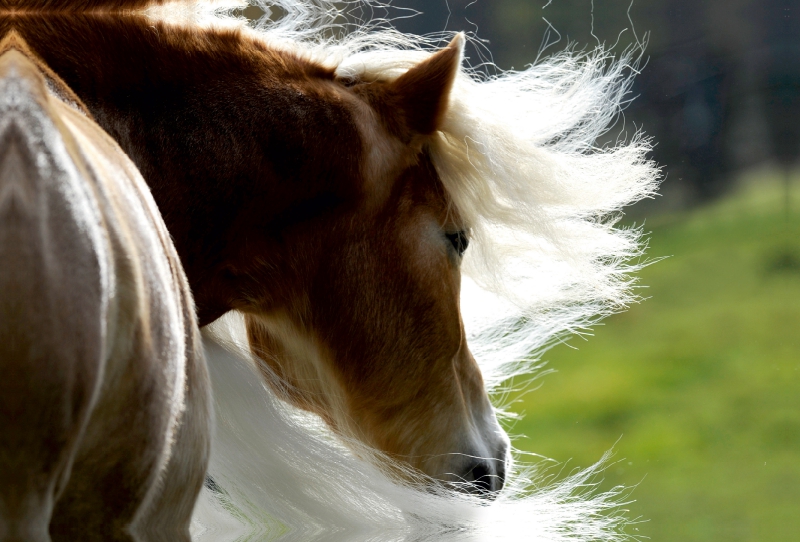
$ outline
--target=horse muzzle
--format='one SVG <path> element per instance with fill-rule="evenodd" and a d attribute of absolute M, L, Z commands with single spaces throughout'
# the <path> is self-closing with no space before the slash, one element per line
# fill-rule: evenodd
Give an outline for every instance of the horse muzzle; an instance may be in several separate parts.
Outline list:
<path fill-rule="evenodd" d="M 490 439 L 485 439 L 478 443 L 474 452 L 467 454 L 461 454 L 457 455 L 453 465 L 453 469 L 446 477 L 450 486 L 458 491 L 478 496 L 490 500 L 495 499 L 505 483 L 507 470 L 510 464 L 509 443 L 508 437 L 498 427 Z"/>

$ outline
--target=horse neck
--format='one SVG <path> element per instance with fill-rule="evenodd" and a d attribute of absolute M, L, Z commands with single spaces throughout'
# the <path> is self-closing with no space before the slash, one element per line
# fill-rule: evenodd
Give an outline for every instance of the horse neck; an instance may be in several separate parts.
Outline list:
<path fill-rule="evenodd" d="M 296 135 L 298 110 L 316 107 L 300 89 L 332 80 L 332 73 L 314 64 L 274 51 L 233 31 L 205 32 L 202 38 L 195 32 L 156 25 L 142 18 L 76 17 L 22 18 L 16 26 L 27 42 L 85 103 L 99 124 L 114 137 L 139 168 L 150 187 L 176 245 L 198 303 L 202 325 L 229 309 L 204 286 L 212 281 L 216 269 L 223 265 L 235 223 L 257 202 L 261 226 L 279 219 L 296 201 L 313 199 L 324 187 L 318 184 L 325 176 L 309 170 L 300 147 L 308 136 Z"/>

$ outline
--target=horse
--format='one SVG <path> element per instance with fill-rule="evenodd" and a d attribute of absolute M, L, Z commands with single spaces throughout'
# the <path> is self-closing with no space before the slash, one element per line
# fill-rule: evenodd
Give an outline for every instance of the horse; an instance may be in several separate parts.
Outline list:
<path fill-rule="evenodd" d="M 121 149 L 94 121 L 81 100 L 12 31 L 0 45 L 0 252 L 0 471 L 0 541 L 107 540 L 124 541 L 189 540 L 189 524 L 204 478 L 209 455 L 211 403 L 208 375 L 189 287 L 163 221 L 142 177 Z"/>
<path fill-rule="evenodd" d="M 287 16 L 256 31 L 230 20 L 164 17 L 140 1 L 107 0 L 104 12 L 13 15 L 10 22 L 52 69 L 61 76 L 142 172 L 165 220 L 195 296 L 200 324 L 206 326 L 233 312 L 241 316 L 247 355 L 274 394 L 287 404 L 318 416 L 357 456 L 373 460 L 401 479 L 420 481 L 432 495 L 449 488 L 479 497 L 498 498 L 512 467 L 507 439 L 486 393 L 535 351 L 632 301 L 629 261 L 640 254 L 640 230 L 614 228 L 616 212 L 624 205 L 654 193 L 658 170 L 646 158 L 649 142 L 640 135 L 616 146 L 596 149 L 595 142 L 618 113 L 627 91 L 629 61 L 609 63 L 605 53 L 565 54 L 526 70 L 484 78 L 463 68 L 464 35 L 433 52 L 424 41 L 389 30 L 335 35 L 326 2 L 277 2 Z M 328 477 L 340 481 L 336 463 L 322 476 L 309 461 L 305 473 L 288 459 L 274 476 L 305 480 L 322 494 Z M 212 477 L 208 491 L 222 496 L 231 483 L 224 474 Z M 289 445 L 264 433 L 258 455 Z M 255 469 L 241 473 L 232 485 L 248 483 L 261 474 Z M 554 533 L 572 521 L 551 513 Z M 431 511 L 419 505 L 411 515 L 424 518 Z M 256 484 L 263 489 L 278 483 L 268 477 Z M 590 513 L 579 516 L 592 525 L 602 525 Z"/>
<path fill-rule="evenodd" d="M 51 68 L 62 77 L 133 160 L 149 184 L 180 255 L 196 301 L 200 326 L 234 309 L 245 313 L 251 349 L 286 385 L 278 391 L 293 404 L 322 416 L 336 432 L 359 440 L 438 479 L 479 491 L 497 491 L 502 487 L 509 440 L 497 422 L 476 363 L 468 349 L 458 308 L 460 263 L 469 241 L 469 225 L 460 217 L 423 149 L 426 139 L 438 129 L 461 56 L 462 38 L 394 83 L 346 84 L 321 67 L 253 44 L 244 48 L 236 35 L 169 32 L 154 41 L 147 27 L 124 23 L 124 30 L 92 25 L 58 26 L 59 20 L 37 28 L 32 16 L 20 32 Z M 234 82 L 243 89 L 232 101 L 223 88 Z M 91 62 L 72 56 L 80 49 L 96 51 Z M 117 35 L 126 36 L 99 49 L 98 42 Z M 253 128 L 245 131 L 238 127 L 247 118 Z M 120 55 L 144 61 L 125 64 Z M 375 144 L 374 150 L 363 148 L 367 140 Z"/>

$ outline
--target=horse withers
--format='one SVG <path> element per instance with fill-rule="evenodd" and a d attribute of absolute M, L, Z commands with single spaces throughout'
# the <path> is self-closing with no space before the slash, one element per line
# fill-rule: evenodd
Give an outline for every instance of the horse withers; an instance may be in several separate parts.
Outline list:
<path fill-rule="evenodd" d="M 208 377 L 189 288 L 173 246 L 153 200 L 138 171 L 116 143 L 92 120 L 78 97 L 30 52 L 20 37 L 11 32 L 0 46 L 0 315 L 0 538 L 3 542 L 61 540 L 189 540 L 188 526 L 207 466 L 210 435 L 210 398 Z"/>

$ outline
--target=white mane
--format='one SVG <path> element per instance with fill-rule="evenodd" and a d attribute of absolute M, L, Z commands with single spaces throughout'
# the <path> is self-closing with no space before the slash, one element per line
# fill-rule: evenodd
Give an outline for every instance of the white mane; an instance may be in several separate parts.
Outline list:
<path fill-rule="evenodd" d="M 529 373 L 536 369 L 536 356 L 561 337 L 582 332 L 597 319 L 624 308 L 633 301 L 631 272 L 639 268 L 641 230 L 614 228 L 621 208 L 655 192 L 660 173 L 645 157 L 650 143 L 638 133 L 609 147 L 597 148 L 596 142 L 620 115 L 636 65 L 635 51 L 615 60 L 600 48 L 587 53 L 567 51 L 542 60 L 523 71 L 486 76 L 466 66 L 458 77 L 443 126 L 429 149 L 439 175 L 473 234 L 463 266 L 462 309 L 470 347 L 480 364 L 490 391 L 510 376 Z M 217 541 L 222 533 L 213 525 L 303 540 L 421 540 L 433 535 L 438 540 L 602 540 L 622 540 L 624 520 L 612 510 L 617 493 L 594 495 L 584 490 L 597 467 L 545 485 L 518 463 L 499 499 L 489 506 L 461 494 L 425 493 L 398 485 L 333 439 L 322 424 L 272 397 L 249 368 L 229 362 L 220 368 L 222 350 L 208 343 L 218 404 L 218 431 L 211 473 L 221 492 L 207 491 L 195 518 Z M 400 34 L 377 15 L 384 6 L 372 0 L 332 1 L 250 0 L 265 11 L 277 7 L 283 16 L 264 17 L 250 32 L 270 44 L 334 67 L 339 74 L 370 80 L 395 78 L 431 53 L 435 39 Z M 216 340 L 245 350 L 235 317 L 215 326 Z M 341 17 L 342 10 L 362 13 L 361 23 L 351 24 Z"/>

